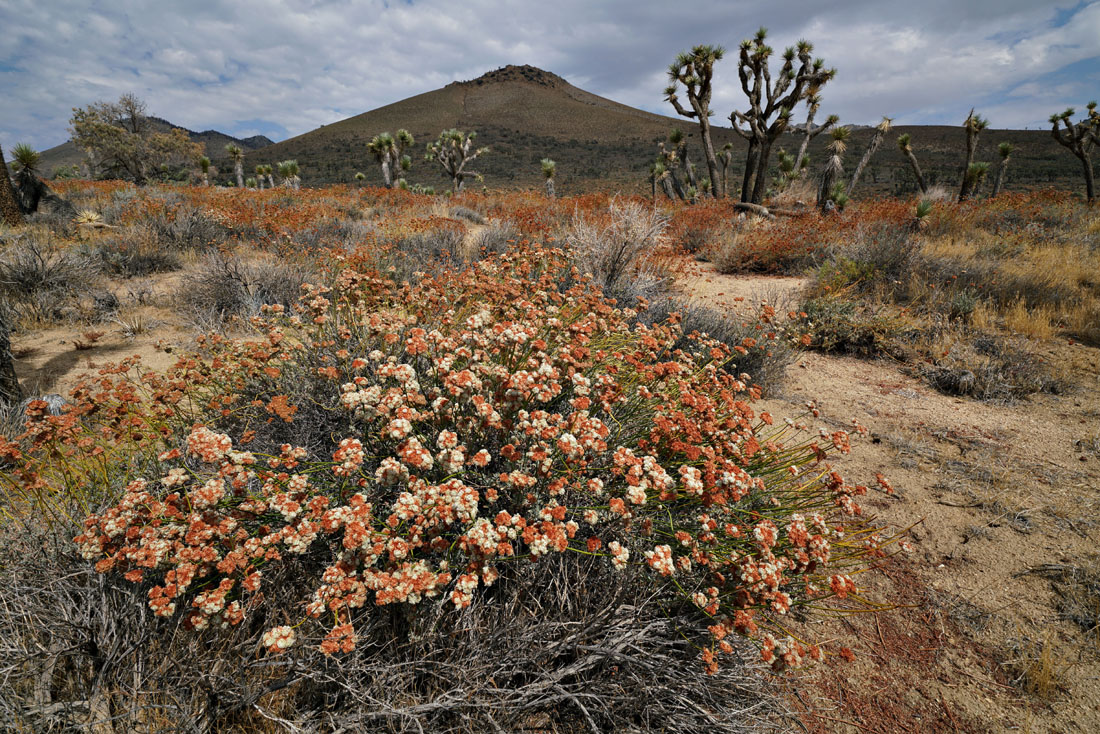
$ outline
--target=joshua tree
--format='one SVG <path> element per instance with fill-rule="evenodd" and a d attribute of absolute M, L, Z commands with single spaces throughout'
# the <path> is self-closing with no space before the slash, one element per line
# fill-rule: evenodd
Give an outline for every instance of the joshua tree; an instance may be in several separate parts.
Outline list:
<path fill-rule="evenodd" d="M 556 170 L 556 162 L 548 158 L 544 158 L 540 162 L 542 172 L 545 178 L 546 192 L 549 198 L 555 198 L 555 191 L 554 178 Z"/>
<path fill-rule="evenodd" d="M 257 179 L 253 177 L 249 177 L 249 178 L 245 180 L 245 185 L 250 189 L 257 189 Z"/>
<path fill-rule="evenodd" d="M 265 164 L 264 169 L 264 174 L 266 177 L 268 182 L 269 188 L 274 189 L 275 185 L 273 174 L 274 170 L 272 164 Z"/>
<path fill-rule="evenodd" d="M 747 112 L 733 111 L 730 116 L 735 131 L 749 142 L 749 146 L 740 200 L 758 204 L 762 202 L 766 187 L 769 160 L 772 144 L 787 128 L 792 111 L 811 91 L 815 92 L 835 76 L 835 69 L 825 69 L 822 59 L 811 59 L 813 45 L 803 40 L 783 53 L 784 62 L 777 76 L 773 78 L 769 68 L 769 60 L 774 50 L 765 43 L 767 31 L 762 27 L 753 38 L 741 42 L 739 58 L 739 75 L 742 89 L 748 98 Z"/>
<path fill-rule="evenodd" d="M 0 217 L 6 225 L 13 227 L 21 225 L 24 220 L 22 211 L 17 201 L 10 177 L 8 168 L 3 156 L 2 149 L 0 149 L 0 166 L 3 170 L 3 177 L 0 181 Z"/>
<path fill-rule="evenodd" d="M 976 195 L 978 190 L 988 174 L 989 164 L 985 162 L 974 162 L 969 165 L 964 175 L 964 181 L 963 185 L 965 192 L 966 200 Z M 959 201 L 965 200 L 960 197 Z"/>
<path fill-rule="evenodd" d="M 911 136 L 907 133 L 898 137 L 897 143 L 900 151 L 905 154 L 915 175 L 920 192 L 924 195 L 927 191 L 927 186 L 926 182 L 911 145 Z"/>
<path fill-rule="evenodd" d="M 726 143 L 721 150 L 716 155 L 718 162 L 721 167 L 721 172 L 722 190 L 728 196 L 728 168 L 732 161 L 732 157 L 733 143 Z"/>
<path fill-rule="evenodd" d="M 395 136 L 385 132 L 375 136 L 368 144 L 368 149 L 380 165 L 382 170 L 383 185 L 387 188 L 394 188 L 394 173 L 399 170 L 406 171 L 411 167 L 411 158 L 404 152 L 415 143 L 411 134 L 406 130 L 400 128 Z"/>
<path fill-rule="evenodd" d="M 697 45 L 689 53 L 681 53 L 670 66 L 668 73 L 670 84 L 665 90 L 666 98 L 673 106 L 679 115 L 698 120 L 704 153 L 715 198 L 725 198 L 725 189 L 719 170 L 716 154 L 712 142 L 709 118 L 714 114 L 710 108 L 714 64 L 723 58 L 725 51 L 721 46 Z M 691 109 L 684 108 L 677 96 L 678 84 L 683 83 Z"/>
<path fill-rule="evenodd" d="M 979 135 L 989 124 L 987 120 L 979 115 L 975 115 L 973 108 L 963 125 L 967 135 L 967 147 L 966 160 L 963 170 L 963 178 L 958 199 L 960 202 L 969 198 L 974 193 L 974 189 L 984 176 L 984 171 L 980 177 L 975 178 L 977 169 L 973 168 Z"/>
<path fill-rule="evenodd" d="M 806 152 L 811 141 L 821 133 L 831 129 L 839 120 L 838 115 L 830 115 L 822 125 L 814 126 L 813 121 L 820 106 L 822 96 L 814 90 L 806 96 L 806 103 L 808 108 L 802 143 L 796 156 L 794 166 L 795 170 L 801 170 L 803 166 L 803 160 L 806 156 Z"/>
<path fill-rule="evenodd" d="M 299 171 L 299 167 L 296 160 L 289 160 L 277 163 L 277 171 L 283 180 L 283 185 L 288 188 L 297 190 L 300 186 L 300 180 L 298 176 Z"/>
<path fill-rule="evenodd" d="M 256 175 L 256 179 L 258 183 L 258 187 L 261 192 L 264 188 L 265 178 L 265 167 L 263 164 L 255 166 L 254 171 Z"/>
<path fill-rule="evenodd" d="M 818 196 L 818 207 L 823 211 L 829 210 L 830 206 L 842 206 L 838 200 L 840 196 L 847 198 L 837 185 L 839 177 L 843 172 L 843 156 L 846 151 L 850 131 L 848 127 L 841 126 L 833 129 L 830 133 L 832 139 L 826 149 L 830 155 L 822 172 L 821 183 Z"/>
<path fill-rule="evenodd" d="M 663 164 L 668 174 L 667 185 L 674 191 L 674 197 L 686 201 L 694 201 L 693 191 L 697 191 L 699 186 L 695 173 L 694 167 L 690 160 L 686 140 L 682 132 L 678 129 L 673 129 L 670 133 L 667 140 L 659 143 L 659 159 Z"/>
<path fill-rule="evenodd" d="M 27 144 L 19 143 L 13 149 L 15 172 L 15 179 L 14 183 L 20 206 L 24 214 L 30 214 L 36 212 L 40 202 L 49 192 L 44 182 L 39 178 L 37 167 L 40 157 L 39 153 Z"/>
<path fill-rule="evenodd" d="M 892 119 L 884 116 L 878 126 L 864 154 L 860 160 L 846 188 L 846 195 L 850 196 L 863 171 L 891 128 L 892 124 Z"/>
<path fill-rule="evenodd" d="M 998 151 L 1000 159 L 994 181 L 991 197 L 996 197 L 1000 192 L 1004 183 L 1004 177 L 1011 155 L 1014 150 L 1014 146 L 1008 142 L 1003 142 L 998 145 Z"/>
<path fill-rule="evenodd" d="M 211 166 L 211 161 L 209 157 L 205 156 L 201 156 L 199 159 L 199 164 L 202 175 L 202 181 L 204 186 L 209 186 L 209 177 Z"/>
<path fill-rule="evenodd" d="M 1087 106 L 1088 114 L 1086 118 L 1076 123 L 1071 123 L 1070 119 L 1074 114 L 1074 109 L 1070 108 L 1059 114 L 1051 115 L 1050 120 L 1052 127 L 1052 135 L 1057 142 L 1071 151 L 1082 163 L 1085 175 L 1087 200 L 1091 205 L 1095 200 L 1094 174 L 1091 159 L 1092 151 L 1100 142 L 1100 115 L 1097 111 L 1097 103 L 1091 100 Z"/>
<path fill-rule="evenodd" d="M 366 177 L 362 172 L 358 172 L 353 176 L 357 184 L 357 187 L 362 187 L 364 181 Z"/>
<path fill-rule="evenodd" d="M 453 128 L 441 132 L 437 140 L 427 145 L 426 160 L 439 162 L 445 174 L 452 180 L 452 192 L 457 193 L 462 190 L 465 179 L 471 177 L 481 180 L 482 176 L 475 171 L 466 170 L 466 166 L 480 155 L 490 150 L 486 147 L 476 149 L 473 147 L 477 132 L 465 133 Z"/>
<path fill-rule="evenodd" d="M 234 166 L 235 176 L 238 188 L 244 187 L 243 163 L 244 159 L 244 152 L 237 144 L 230 143 L 225 146 L 225 150 Z"/>

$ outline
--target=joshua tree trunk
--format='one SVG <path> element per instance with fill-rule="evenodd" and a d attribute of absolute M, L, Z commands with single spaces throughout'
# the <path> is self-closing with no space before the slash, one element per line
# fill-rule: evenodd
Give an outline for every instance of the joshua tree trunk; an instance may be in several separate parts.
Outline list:
<path fill-rule="evenodd" d="M 751 202 L 755 204 L 761 204 L 766 193 L 767 173 L 767 168 L 769 164 L 771 145 L 770 141 L 761 146 L 756 167 L 756 173 Z"/>
<path fill-rule="evenodd" d="M 1094 202 L 1096 198 L 1095 193 L 1094 176 L 1094 172 L 1091 160 L 1089 156 L 1084 156 L 1080 158 L 1083 165 L 1086 184 L 1086 190 L 1087 200 L 1090 204 Z"/>
<path fill-rule="evenodd" d="M 0 313 L 0 404 L 14 405 L 22 398 L 22 394 L 15 371 L 11 350 L 9 330 L 4 314 Z"/>
<path fill-rule="evenodd" d="M 548 198 L 555 198 L 555 189 L 554 185 L 553 178 L 546 178 L 545 183 L 546 187 L 546 191 Z"/>
<path fill-rule="evenodd" d="M 1004 182 L 1004 178 L 1010 158 L 1011 157 L 1007 155 L 1001 158 L 995 178 L 991 198 L 998 196 L 1002 189 Z"/>
<path fill-rule="evenodd" d="M 3 178 L 0 182 L 0 216 L 6 225 L 14 227 L 21 225 L 24 220 L 22 212 L 15 196 L 7 165 L 4 161 L 2 149 L 0 149 L 0 165 L 3 169 Z"/>
<path fill-rule="evenodd" d="M 240 161 L 235 161 L 234 166 L 235 175 L 237 183 L 237 188 L 244 188 L 244 184 L 243 163 Z"/>
<path fill-rule="evenodd" d="M 388 157 L 384 157 L 381 162 L 383 182 L 384 187 L 389 188 L 393 188 L 392 170 L 389 159 Z"/>
<path fill-rule="evenodd" d="M 754 140 L 750 140 L 746 161 L 742 187 L 740 198 L 741 202 L 751 202 L 752 185 L 757 166 L 759 155 L 758 143 Z"/>
<path fill-rule="evenodd" d="M 272 173 L 267 173 L 267 177 L 269 189 L 275 189 L 275 184 L 274 179 Z"/>
<path fill-rule="evenodd" d="M 725 194 L 724 186 L 719 173 L 719 168 L 711 137 L 711 130 L 709 122 L 705 114 L 700 114 L 699 119 L 703 148 L 709 175 L 712 186 L 712 193 L 715 199 L 724 198 Z"/>

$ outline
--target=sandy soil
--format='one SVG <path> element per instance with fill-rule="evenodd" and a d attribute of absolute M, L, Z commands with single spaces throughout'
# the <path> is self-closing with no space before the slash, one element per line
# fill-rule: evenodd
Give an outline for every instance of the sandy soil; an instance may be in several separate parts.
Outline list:
<path fill-rule="evenodd" d="M 867 503 L 876 516 L 896 527 L 911 527 L 917 550 L 908 559 L 862 577 L 872 597 L 904 606 L 883 613 L 812 623 L 806 633 L 815 639 L 837 639 L 857 653 L 855 663 L 826 664 L 803 675 L 798 696 L 806 730 L 818 732 L 1100 732 L 1100 636 L 1061 619 L 1051 581 L 1035 572 L 1045 566 L 1082 564 L 1095 552 L 1100 501 L 1100 455 L 1081 442 L 1100 431 L 1100 349 L 1059 342 L 1042 356 L 1075 386 L 1065 395 L 1040 395 L 1014 405 L 987 404 L 940 394 L 904 372 L 902 364 L 807 353 L 787 369 L 787 382 L 762 406 L 778 416 L 800 413 L 807 400 L 817 401 L 823 422 L 844 428 L 855 418 L 872 433 L 835 465 L 850 479 L 867 483 L 881 470 L 894 484 L 897 496 Z M 748 300 L 792 298 L 805 283 L 797 278 L 723 276 L 703 265 L 685 279 L 684 291 L 712 306 L 737 309 Z M 1042 661 L 1054 676 L 1046 697 L 1025 690 L 1046 680 Z M 1030 675 L 1020 675 L 1034 661 Z"/>

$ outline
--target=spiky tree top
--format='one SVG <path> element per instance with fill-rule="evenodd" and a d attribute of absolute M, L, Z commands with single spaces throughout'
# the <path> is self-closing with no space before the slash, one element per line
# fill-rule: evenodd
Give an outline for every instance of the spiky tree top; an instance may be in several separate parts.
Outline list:
<path fill-rule="evenodd" d="M 24 143 L 19 143 L 14 146 L 12 150 L 16 173 L 24 171 L 31 173 L 36 172 L 38 163 L 40 159 L 40 154 L 33 148 L 29 145 Z"/>
<path fill-rule="evenodd" d="M 545 158 L 540 160 L 541 171 L 546 179 L 552 179 L 556 172 L 556 162 L 549 158 Z"/>
<path fill-rule="evenodd" d="M 717 159 L 710 136 L 709 118 L 715 113 L 710 108 L 714 64 L 723 58 L 725 51 L 721 46 L 697 45 L 690 52 L 679 54 L 669 68 L 668 73 L 670 83 L 665 90 L 666 100 L 671 103 L 678 114 L 686 118 L 698 120 L 704 152 L 711 178 L 715 183 L 715 195 L 721 199 L 725 192 L 719 176 Z M 690 107 L 685 109 L 677 94 L 681 83 L 684 87 Z"/>
<path fill-rule="evenodd" d="M 1015 149 L 1011 143 L 1007 142 L 1003 142 L 998 145 L 998 152 L 1002 160 L 1009 158 L 1012 153 Z"/>
<path fill-rule="evenodd" d="M 743 41 L 740 46 L 738 71 L 742 89 L 748 98 L 749 106 L 746 112 L 734 111 L 730 117 L 736 130 L 746 139 L 763 138 L 769 127 L 768 121 L 775 117 L 780 132 L 785 128 L 794 107 L 811 93 L 816 94 L 821 87 L 835 76 L 836 69 L 825 69 L 823 59 L 812 57 L 813 45 L 802 39 L 793 47 L 788 47 L 783 53 L 783 63 L 777 76 L 773 79 L 769 65 L 774 50 L 765 43 L 767 28 L 760 28 L 754 38 Z"/>
<path fill-rule="evenodd" d="M 1087 116 L 1082 120 L 1076 123 L 1071 123 L 1070 119 L 1075 113 L 1075 108 L 1067 108 L 1063 113 L 1051 115 L 1049 119 L 1052 125 L 1052 134 L 1056 141 L 1080 155 L 1079 150 L 1083 153 L 1090 151 L 1093 146 L 1100 145 L 1100 114 L 1097 110 L 1097 101 L 1090 101 L 1086 107 L 1088 112 Z"/>
<path fill-rule="evenodd" d="M 466 165 L 482 154 L 489 151 L 489 147 L 473 148 L 476 132 L 465 133 L 454 128 L 441 132 L 437 140 L 427 145 L 426 160 L 438 162 L 446 174 L 451 178 L 453 191 L 460 191 L 466 178 L 471 177 L 480 178 L 481 174 L 466 170 Z"/>
<path fill-rule="evenodd" d="M 236 163 L 244 160 L 244 151 L 237 145 L 233 143 L 230 143 L 225 146 L 225 150 L 231 160 Z"/>

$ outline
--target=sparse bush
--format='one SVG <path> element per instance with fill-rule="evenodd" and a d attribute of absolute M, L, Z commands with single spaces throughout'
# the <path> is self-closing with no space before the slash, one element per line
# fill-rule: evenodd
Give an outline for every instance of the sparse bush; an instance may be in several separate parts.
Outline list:
<path fill-rule="evenodd" d="M 625 307 L 633 305 L 637 297 L 652 298 L 667 288 L 665 275 L 647 261 L 647 257 L 654 254 L 658 246 L 658 240 L 667 226 L 667 219 L 651 208 L 635 201 L 613 200 L 606 211 L 588 216 L 575 211 L 571 224 L 562 238 L 581 272 L 590 275 L 607 297 L 614 298 Z"/>
<path fill-rule="evenodd" d="M 1014 400 L 1033 393 L 1062 391 L 1064 385 L 1051 375 L 1026 340 L 971 332 L 963 327 L 948 331 L 932 344 L 925 347 L 928 360 L 917 365 L 915 371 L 934 388 L 948 394 L 967 396 L 981 400 L 998 401 Z"/>
<path fill-rule="evenodd" d="M 484 216 L 475 210 L 462 206 L 453 206 L 449 211 L 449 216 L 453 218 L 465 220 L 478 225 L 482 225 L 486 224 L 486 220 Z"/>
<path fill-rule="evenodd" d="M 197 207 L 182 205 L 170 214 L 160 214 L 149 218 L 148 225 L 160 246 L 182 250 L 201 252 L 209 251 L 226 242 L 229 236 L 229 230 L 207 212 Z"/>
<path fill-rule="evenodd" d="M 300 265 L 262 261 L 249 263 L 236 256 L 217 253 L 208 256 L 196 272 L 186 277 L 178 297 L 184 308 L 204 325 L 227 321 L 233 317 L 249 318 L 258 314 L 264 305 L 275 305 L 289 309 L 297 303 L 302 292 L 302 286 L 310 276 L 310 272 Z"/>
<path fill-rule="evenodd" d="M 503 253 L 523 238 L 520 232 L 508 221 L 502 222 L 493 222 L 477 232 L 472 239 L 471 248 L 471 255 L 479 258 L 485 255 Z"/>
<path fill-rule="evenodd" d="M 94 248 L 86 249 L 83 254 L 94 266 L 111 275 L 124 278 L 128 278 L 178 270 L 183 266 L 178 252 L 155 244 L 145 229 L 129 229 L 116 236 L 111 236 L 99 240 Z"/>
<path fill-rule="evenodd" d="M 830 353 L 849 354 L 864 357 L 891 356 L 902 358 L 905 354 L 900 338 L 906 330 L 905 322 L 883 309 L 876 309 L 836 297 L 826 296 L 811 299 L 804 304 L 805 329 L 809 337 L 809 347 Z"/>
<path fill-rule="evenodd" d="M 59 248 L 48 236 L 36 231 L 31 231 L 14 240 L 0 259 L 0 292 L 19 318 L 47 321 L 63 318 L 64 309 L 71 306 L 86 289 L 95 270 L 73 252 Z"/>

